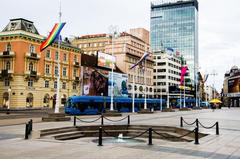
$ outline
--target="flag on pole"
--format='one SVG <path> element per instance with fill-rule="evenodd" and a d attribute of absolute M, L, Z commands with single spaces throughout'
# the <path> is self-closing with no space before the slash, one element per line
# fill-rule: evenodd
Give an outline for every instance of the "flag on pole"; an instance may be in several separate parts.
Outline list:
<path fill-rule="evenodd" d="M 203 82 L 205 83 L 207 81 L 209 74 L 208 74 L 204 76 L 204 81 Z"/>
<path fill-rule="evenodd" d="M 143 62 L 150 54 L 151 53 L 145 52 L 143 56 L 141 57 L 139 61 L 129 68 L 131 69 L 135 68 L 135 67 Z"/>
<path fill-rule="evenodd" d="M 174 52 L 174 49 L 169 47 L 166 48 L 166 49 L 172 52 Z"/>
<path fill-rule="evenodd" d="M 66 23 L 56 23 L 48 36 L 46 40 L 42 43 L 40 47 L 40 51 L 43 51 L 45 49 L 55 41 L 58 37 L 62 29 Z"/>
<path fill-rule="evenodd" d="M 181 69 L 181 74 L 180 85 L 183 85 L 184 79 L 185 74 L 186 75 L 188 68 L 187 66 L 182 66 Z"/>
<path fill-rule="evenodd" d="M 176 51 L 176 56 L 180 56 L 180 52 L 178 51 Z"/>

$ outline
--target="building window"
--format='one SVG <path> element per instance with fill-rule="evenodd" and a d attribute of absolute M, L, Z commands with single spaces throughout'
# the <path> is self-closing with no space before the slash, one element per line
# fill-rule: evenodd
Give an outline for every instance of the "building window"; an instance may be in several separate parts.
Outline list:
<path fill-rule="evenodd" d="M 62 85 L 62 89 L 66 89 L 66 82 L 63 82 Z"/>
<path fill-rule="evenodd" d="M 45 88 L 49 88 L 49 81 L 45 81 Z"/>
<path fill-rule="evenodd" d="M 45 72 L 46 74 L 50 74 L 50 66 L 51 65 L 47 64 L 45 66 Z"/>
<path fill-rule="evenodd" d="M 57 76 L 58 76 L 58 66 L 55 66 L 54 75 Z"/>
<path fill-rule="evenodd" d="M 77 75 L 77 69 L 74 69 L 73 74 L 74 77 L 78 76 Z"/>
<path fill-rule="evenodd" d="M 30 53 L 34 53 L 35 51 L 35 46 L 31 44 L 30 47 Z"/>
<path fill-rule="evenodd" d="M 67 60 L 67 55 L 68 54 L 64 53 L 63 60 L 64 61 L 66 62 Z"/>
<path fill-rule="evenodd" d="M 62 74 L 63 76 L 67 76 L 67 68 L 65 67 L 63 67 L 63 71 Z"/>
<path fill-rule="evenodd" d="M 57 81 L 54 81 L 54 88 L 57 89 Z"/>
<path fill-rule="evenodd" d="M 11 69 L 11 65 L 10 61 L 7 61 L 6 64 L 6 70 L 10 70 Z"/>
<path fill-rule="evenodd" d="M 10 82 L 8 78 L 7 77 L 4 81 L 4 86 L 10 86 Z"/>
<path fill-rule="evenodd" d="M 74 62 L 77 62 L 77 55 L 74 55 Z"/>
<path fill-rule="evenodd" d="M 6 47 L 6 51 L 9 51 L 10 53 L 11 49 L 11 44 L 9 42 Z"/>
<path fill-rule="evenodd" d="M 73 83 L 72 87 L 73 85 L 73 90 L 76 90 L 77 88 L 77 87 L 76 83 Z"/>
<path fill-rule="evenodd" d="M 33 87 L 33 79 L 29 79 L 28 81 L 28 85 L 29 87 Z"/>
<path fill-rule="evenodd" d="M 58 60 L 59 56 L 59 54 L 56 50 L 55 55 L 55 60 Z"/>
<path fill-rule="evenodd" d="M 29 69 L 27 70 L 32 71 L 33 71 L 33 63 L 31 61 L 29 64 Z"/>
<path fill-rule="evenodd" d="M 47 50 L 46 54 L 46 58 L 50 59 L 51 58 L 51 54 L 50 50 Z"/>

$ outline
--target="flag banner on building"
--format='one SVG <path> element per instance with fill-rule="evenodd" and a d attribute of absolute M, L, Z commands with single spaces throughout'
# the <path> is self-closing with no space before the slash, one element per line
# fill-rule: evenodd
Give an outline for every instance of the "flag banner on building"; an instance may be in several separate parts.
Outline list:
<path fill-rule="evenodd" d="M 136 67 L 136 66 L 141 64 L 150 54 L 151 53 L 145 52 L 143 56 L 141 57 L 139 61 L 129 68 L 132 69 Z"/>
<path fill-rule="evenodd" d="M 187 66 L 182 66 L 181 69 L 181 74 L 180 85 L 183 85 L 184 79 L 185 74 L 186 75 L 188 68 Z"/>
<path fill-rule="evenodd" d="M 174 52 L 174 49 L 169 47 L 165 48 L 169 51 Z"/>
<path fill-rule="evenodd" d="M 178 51 L 176 51 L 176 56 L 179 57 L 180 56 L 180 52 Z"/>
<path fill-rule="evenodd" d="M 203 82 L 205 83 L 207 81 L 209 74 L 208 74 L 204 76 L 204 81 Z"/>
<path fill-rule="evenodd" d="M 40 52 L 44 50 L 45 49 L 55 41 L 58 37 L 62 29 L 66 23 L 56 23 L 50 33 L 45 41 L 41 44 L 40 48 Z"/>

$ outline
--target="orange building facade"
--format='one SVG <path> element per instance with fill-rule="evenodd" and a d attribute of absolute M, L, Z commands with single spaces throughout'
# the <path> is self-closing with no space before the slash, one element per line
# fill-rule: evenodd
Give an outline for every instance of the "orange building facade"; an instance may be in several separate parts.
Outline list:
<path fill-rule="evenodd" d="M 58 71 L 58 58 L 60 62 L 60 88 L 61 105 L 65 103 L 67 97 L 74 95 L 81 95 L 81 69 L 80 65 L 81 53 L 80 49 L 72 46 L 70 43 L 62 42 L 59 54 L 58 52 L 58 45 L 55 43 L 40 53 L 40 46 L 43 41 L 44 37 L 38 34 L 38 33 L 32 22 L 24 19 L 12 19 L 0 34 L 0 107 L 10 108 L 10 109 L 30 107 L 54 107 L 56 99 L 56 94 Z"/>

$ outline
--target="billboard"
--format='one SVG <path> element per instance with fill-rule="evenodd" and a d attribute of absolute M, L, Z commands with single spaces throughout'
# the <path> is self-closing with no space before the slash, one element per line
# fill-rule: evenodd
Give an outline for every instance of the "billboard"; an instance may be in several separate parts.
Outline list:
<path fill-rule="evenodd" d="M 127 83 L 128 75 L 126 74 L 117 73 L 113 72 L 113 92 L 113 96 L 117 96 L 128 97 Z M 108 96 L 111 96 L 111 91 L 112 81 L 111 77 L 112 79 L 112 73 L 110 72 L 109 73 L 108 91 Z"/>
<path fill-rule="evenodd" d="M 101 70 L 94 69 L 90 67 L 83 67 L 83 90 L 82 94 L 84 95 L 91 96 L 107 96 L 108 92 L 108 75 L 107 77 L 108 72 Z"/>
<path fill-rule="evenodd" d="M 101 67 L 112 69 L 112 66 L 114 70 L 116 67 L 116 60 L 115 56 L 110 55 L 105 53 L 99 52 L 98 53 L 97 57 L 98 55 L 97 64 L 100 68 Z"/>
<path fill-rule="evenodd" d="M 230 79 L 228 81 L 228 96 L 240 96 L 240 77 L 236 77 L 238 78 Z"/>

